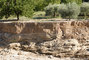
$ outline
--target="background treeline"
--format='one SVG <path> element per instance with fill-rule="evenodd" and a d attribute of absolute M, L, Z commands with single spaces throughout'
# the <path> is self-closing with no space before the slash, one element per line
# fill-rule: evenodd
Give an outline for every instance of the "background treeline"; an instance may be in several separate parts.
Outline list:
<path fill-rule="evenodd" d="M 19 16 L 32 17 L 34 12 L 41 11 L 45 11 L 46 13 L 46 15 L 52 15 L 54 17 L 59 16 L 59 11 L 62 17 L 63 16 L 64 18 L 62 11 L 62 10 L 66 10 L 67 12 L 68 12 L 67 15 L 72 12 L 70 12 L 71 11 L 72 8 L 73 12 L 74 11 L 76 10 L 73 10 L 74 9 L 78 10 L 79 8 L 80 10 L 79 6 L 82 5 L 82 0 L 0 0 L 0 18 L 1 18 L 5 17 L 6 19 L 11 16 L 13 16 L 13 15 L 17 17 L 18 21 L 19 20 Z M 78 13 L 72 13 L 76 15 L 76 14 L 80 14 Z M 67 11 L 68 9 L 69 8 L 71 9 L 69 9 L 70 11 Z M 88 5 L 87 3 L 86 5 Z M 63 5 L 63 9 L 62 7 Z M 79 12 L 81 11 L 77 11 Z M 74 2 L 76 3 L 73 3 Z M 58 8 L 59 7 L 61 8 Z"/>

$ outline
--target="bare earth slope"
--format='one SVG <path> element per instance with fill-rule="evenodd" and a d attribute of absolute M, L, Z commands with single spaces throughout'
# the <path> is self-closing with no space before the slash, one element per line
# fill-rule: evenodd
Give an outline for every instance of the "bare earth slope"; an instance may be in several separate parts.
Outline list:
<path fill-rule="evenodd" d="M 74 58 L 88 58 L 89 56 L 89 21 L 57 21 L 55 22 L 1 22 L 0 25 L 0 45 L 4 45 L 9 49 L 21 50 L 33 52 L 37 54 L 39 53 L 40 54 L 50 55 L 61 58 L 65 58 L 69 57 Z"/>

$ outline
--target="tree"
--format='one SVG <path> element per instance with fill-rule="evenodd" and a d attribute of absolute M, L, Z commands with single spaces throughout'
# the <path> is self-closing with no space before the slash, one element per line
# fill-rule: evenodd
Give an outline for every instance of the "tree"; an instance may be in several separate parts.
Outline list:
<path fill-rule="evenodd" d="M 57 3 L 55 4 L 58 4 L 62 1 L 60 0 L 45 0 L 45 2 L 49 4 L 49 3 L 53 4 Z"/>
<path fill-rule="evenodd" d="M 1 9 L 3 4 L 3 0 L 0 0 L 0 9 Z"/>
<path fill-rule="evenodd" d="M 38 2 L 36 4 L 35 11 L 40 11 L 44 10 L 44 8 L 50 4 L 60 4 L 61 0 L 39 0 L 35 1 Z"/>
<path fill-rule="evenodd" d="M 10 1 L 11 3 L 11 0 L 0 0 L 0 9 L 1 7 L 0 12 L 0 16 L 2 19 L 4 15 L 6 19 L 12 14 L 12 9 Z"/>
<path fill-rule="evenodd" d="M 62 18 L 66 18 L 66 17 L 68 13 L 67 9 L 68 11 L 68 9 L 66 4 L 63 3 L 59 5 L 59 9 L 58 10 L 61 15 Z"/>
<path fill-rule="evenodd" d="M 3 2 L 2 1 L 4 0 L 0 0 L 0 19 L 4 18 L 3 17 L 2 10 Z"/>
<path fill-rule="evenodd" d="M 27 17 L 31 17 L 33 15 L 36 2 L 37 1 L 31 0 L 14 0 L 13 2 L 14 6 L 13 4 L 13 10 L 17 17 L 17 20 L 19 20 L 19 16 L 22 15 Z"/>
<path fill-rule="evenodd" d="M 12 10 L 15 14 L 17 16 L 17 20 L 19 20 L 19 16 L 22 14 L 23 6 L 23 1 L 21 0 L 12 0 L 12 4 L 13 10 Z"/>
<path fill-rule="evenodd" d="M 4 15 L 6 19 L 12 14 L 12 10 L 11 3 L 10 5 L 11 0 L 3 0 L 2 3 L 3 3 L 2 6 L 2 10 L 1 11 L 3 17 Z"/>
<path fill-rule="evenodd" d="M 71 3 L 76 2 L 77 4 L 81 4 L 82 2 L 82 0 L 61 0 L 61 3 Z"/>
<path fill-rule="evenodd" d="M 52 4 L 54 5 L 51 4 L 49 5 L 45 8 L 46 16 L 49 16 L 54 17 L 58 16 L 58 9 L 59 5 L 57 4 Z"/>
<path fill-rule="evenodd" d="M 17 20 L 19 20 L 19 16 L 22 15 L 27 17 L 31 17 L 34 11 L 35 6 L 35 2 L 37 1 L 31 0 L 1 0 L 0 3 L 2 3 L 2 7 L 0 8 L 2 8 L 0 13 L 4 15 L 1 16 L 5 16 L 7 18 L 11 15 L 16 15 L 17 16 Z"/>
<path fill-rule="evenodd" d="M 80 8 L 79 5 L 78 5 L 75 3 L 70 3 L 66 4 L 60 4 L 59 8 L 59 12 L 63 18 L 69 18 L 69 20 L 72 18 L 77 18 L 80 12 Z"/>
<path fill-rule="evenodd" d="M 83 4 L 82 2 L 81 9 L 81 13 L 83 13 L 85 17 L 83 18 L 86 19 L 89 12 L 89 3 L 88 2 L 84 2 Z"/>
<path fill-rule="evenodd" d="M 6 20 L 8 17 L 11 17 L 9 16 L 15 13 L 17 17 L 18 21 L 19 19 L 19 14 L 21 14 L 20 10 L 21 12 L 20 8 L 21 10 L 20 5 L 21 4 L 18 4 L 22 2 L 19 0 L 3 0 L 1 1 L 2 5 L 2 9 L 1 10 L 2 16 L 5 16 Z"/>
<path fill-rule="evenodd" d="M 45 5 L 44 1 L 46 0 L 38 0 L 35 7 L 35 11 L 42 11 L 44 9 Z"/>
<path fill-rule="evenodd" d="M 23 7 L 23 16 L 30 17 L 34 16 L 33 15 L 36 4 L 36 1 L 38 0 L 24 0 L 23 3 L 24 4 Z"/>

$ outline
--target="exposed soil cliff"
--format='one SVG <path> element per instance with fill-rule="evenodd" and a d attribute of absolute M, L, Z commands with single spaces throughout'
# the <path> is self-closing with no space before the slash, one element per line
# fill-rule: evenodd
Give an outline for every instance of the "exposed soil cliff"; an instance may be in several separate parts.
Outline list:
<path fill-rule="evenodd" d="M 51 55 L 59 57 L 85 57 L 83 58 L 89 57 L 89 21 L 61 21 L 59 22 L 8 22 L 0 23 L 0 44 L 3 44 L 8 46 L 9 44 L 9 48 L 17 49 L 21 49 L 27 51 L 29 51 L 37 53 Z M 13 44 L 14 43 L 18 43 L 17 44 Z M 9 43 L 13 43 L 11 44 Z"/>

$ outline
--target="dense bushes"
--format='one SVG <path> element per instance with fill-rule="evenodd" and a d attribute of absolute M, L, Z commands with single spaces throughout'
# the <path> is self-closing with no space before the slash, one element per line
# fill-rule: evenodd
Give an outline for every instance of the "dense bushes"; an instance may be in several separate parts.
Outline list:
<path fill-rule="evenodd" d="M 67 11 L 68 9 L 66 5 L 65 4 L 61 4 L 60 3 L 59 8 L 58 10 L 61 15 L 61 17 L 65 18 L 67 15 L 65 14 L 69 13 Z"/>
<path fill-rule="evenodd" d="M 43 10 L 44 8 L 45 7 L 49 5 L 51 2 L 51 4 L 55 4 L 66 3 L 71 3 L 76 2 L 77 4 L 81 4 L 82 2 L 82 0 L 37 0 L 36 3 L 35 11 Z"/>
<path fill-rule="evenodd" d="M 75 3 L 70 3 L 66 4 L 60 4 L 59 7 L 59 12 L 63 18 L 69 18 L 69 19 L 73 18 L 77 18 L 78 14 L 79 16 L 80 11 L 80 7 Z"/>
<path fill-rule="evenodd" d="M 50 4 L 51 2 L 51 4 L 55 4 L 66 3 L 71 3 L 76 2 L 77 4 L 81 4 L 82 2 L 82 0 L 37 0 L 36 2 L 35 11 L 37 11 L 42 10 L 40 11 L 44 10 L 44 8 Z"/>
<path fill-rule="evenodd" d="M 89 14 L 89 3 L 84 2 L 83 4 L 82 2 L 81 9 L 81 14 L 84 14 L 85 18 L 83 19 L 87 19 L 87 15 Z"/>
<path fill-rule="evenodd" d="M 51 4 L 49 5 L 45 8 L 46 16 L 49 16 L 54 17 L 58 16 L 58 9 L 59 5 L 56 4 L 52 5 Z"/>
<path fill-rule="evenodd" d="M 64 3 L 57 5 L 59 4 L 48 5 L 45 9 L 46 15 L 49 16 L 55 17 L 61 14 L 61 17 L 64 18 L 72 19 L 76 18 L 80 15 L 81 14 L 79 13 L 84 14 L 86 20 L 86 15 L 88 15 L 89 13 L 89 3 L 87 2 L 85 2 L 80 5 L 76 4 L 78 3 L 72 2 L 74 3 L 70 3 L 64 4 Z"/>
<path fill-rule="evenodd" d="M 73 18 L 77 18 L 77 16 L 78 16 L 80 12 L 80 8 L 79 5 L 78 5 L 75 3 L 70 3 L 66 4 L 62 4 L 58 5 L 56 4 L 52 5 L 48 5 L 45 9 L 46 15 L 49 16 L 55 17 L 59 15 L 60 13 L 61 15 L 61 17 L 64 18 L 69 18 L 69 19 Z"/>

